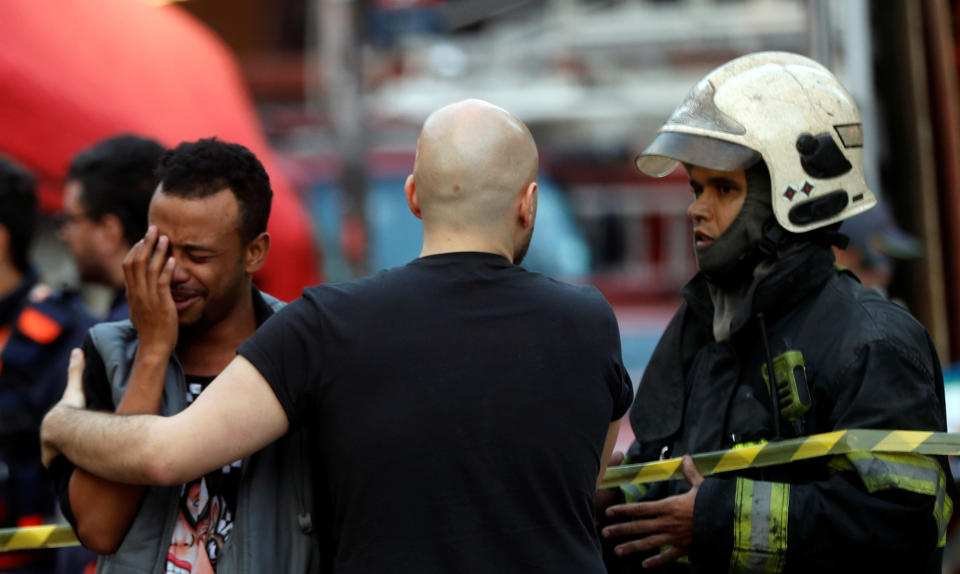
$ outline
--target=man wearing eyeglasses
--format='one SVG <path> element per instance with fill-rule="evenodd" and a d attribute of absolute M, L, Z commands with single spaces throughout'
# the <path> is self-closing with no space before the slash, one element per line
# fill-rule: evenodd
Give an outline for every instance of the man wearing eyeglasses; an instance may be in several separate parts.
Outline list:
<path fill-rule="evenodd" d="M 115 294 L 105 319 L 109 321 L 127 319 L 129 312 L 123 287 L 124 279 L 121 263 L 132 246 L 146 234 L 148 206 L 157 182 L 153 172 L 165 147 L 151 139 L 130 135 L 119 135 L 102 141 L 76 155 L 70 165 L 65 186 L 63 211 L 60 216 L 59 235 L 69 249 L 82 282 L 104 285 L 114 290 Z"/>

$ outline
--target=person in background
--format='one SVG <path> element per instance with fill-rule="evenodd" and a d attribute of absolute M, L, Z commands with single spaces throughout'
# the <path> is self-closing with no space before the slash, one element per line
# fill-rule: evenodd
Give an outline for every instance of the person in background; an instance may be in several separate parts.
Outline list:
<path fill-rule="evenodd" d="M 34 179 L 26 170 L 7 159 L 0 157 L 0 528 L 34 526 L 51 521 L 55 513 L 53 486 L 40 463 L 39 428 L 42 417 L 63 391 L 64 379 L 62 370 L 67 365 L 70 349 L 76 346 L 94 320 L 84 309 L 76 294 L 52 291 L 40 282 L 37 270 L 30 262 L 29 253 L 38 218 Z M 0 553 L 0 572 L 47 573 L 53 568 L 53 550 Z"/>
<path fill-rule="evenodd" d="M 907 234 L 896 225 L 885 203 L 881 203 L 875 208 L 846 220 L 840 228 L 840 232 L 849 238 L 849 244 L 843 249 L 833 246 L 837 264 L 851 271 L 865 287 L 877 290 L 886 296 L 895 268 L 895 260 L 905 260 L 919 258 L 923 252 L 917 239 Z"/>
<path fill-rule="evenodd" d="M 944 458 L 908 453 L 857 452 L 702 477 L 688 455 L 847 429 L 945 430 L 944 386 L 939 359 L 927 330 L 908 313 L 836 266 L 831 246 L 844 243 L 838 225 L 877 204 L 864 181 L 861 162 L 862 125 L 854 100 L 829 70 L 809 58 L 789 53 L 765 52 L 741 57 L 719 67 L 697 84 L 635 162 L 645 174 L 661 177 L 684 165 L 693 198 L 688 211 L 699 273 L 683 288 L 684 302 L 665 331 L 643 375 L 629 418 L 636 438 L 627 454 L 630 463 L 683 456 L 684 480 L 604 491 L 598 498 L 604 516 L 609 570 L 618 573 L 660 567 L 664 572 L 817 573 L 880 572 L 939 573 L 946 529 L 952 510 L 950 471 Z"/>
<path fill-rule="evenodd" d="M 131 135 L 121 135 L 104 140 L 77 154 L 70 164 L 64 191 L 64 205 L 60 220 L 59 236 L 67 245 L 81 280 L 86 283 L 100 284 L 113 289 L 115 293 L 105 319 L 111 321 L 126 319 L 129 313 L 124 291 L 124 280 L 121 264 L 130 249 L 146 233 L 148 204 L 158 183 L 154 171 L 165 148 L 153 139 Z"/>

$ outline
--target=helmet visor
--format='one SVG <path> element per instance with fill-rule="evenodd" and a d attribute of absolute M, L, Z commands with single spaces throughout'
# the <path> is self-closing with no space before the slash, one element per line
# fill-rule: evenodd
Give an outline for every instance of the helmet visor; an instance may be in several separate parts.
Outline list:
<path fill-rule="evenodd" d="M 640 171 L 652 177 L 664 177 L 673 171 L 679 162 L 687 163 L 713 170 L 729 172 L 749 169 L 761 159 L 760 153 L 744 146 L 730 142 L 704 136 L 670 131 L 664 131 L 659 133 L 652 143 L 636 157 L 635 163 Z"/>

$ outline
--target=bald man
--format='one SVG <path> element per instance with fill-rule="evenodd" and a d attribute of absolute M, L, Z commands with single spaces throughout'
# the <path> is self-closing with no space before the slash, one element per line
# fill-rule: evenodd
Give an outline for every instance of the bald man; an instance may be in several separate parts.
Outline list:
<path fill-rule="evenodd" d="M 316 498 L 331 521 L 316 531 L 331 543 L 334 573 L 533 572 L 605 573 L 593 519 L 593 495 L 633 389 L 622 363 L 618 327 L 609 305 L 594 288 L 568 285 L 518 267 L 533 232 L 537 200 L 537 151 L 529 131 L 515 116 L 485 102 L 470 100 L 443 107 L 426 120 L 419 140 L 414 170 L 404 186 L 409 208 L 424 224 L 422 256 L 405 266 L 345 284 L 313 287 L 267 322 L 239 349 L 239 354 L 189 408 L 174 417 L 118 416 L 85 410 L 77 379 L 83 357 L 75 357 L 67 393 L 45 419 L 42 440 L 47 461 L 59 451 L 91 473 L 115 480 L 141 484 L 178 484 L 248 455 L 295 428 L 308 427 L 315 450 Z M 169 288 L 162 275 L 158 289 Z"/>

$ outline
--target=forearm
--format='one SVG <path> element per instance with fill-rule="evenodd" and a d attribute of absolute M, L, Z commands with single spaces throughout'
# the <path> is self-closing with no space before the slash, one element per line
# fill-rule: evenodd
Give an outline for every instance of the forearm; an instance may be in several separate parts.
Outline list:
<path fill-rule="evenodd" d="M 41 442 L 48 462 L 59 451 L 77 466 L 106 479 L 132 484 L 176 485 L 247 456 L 269 444 L 287 432 L 289 424 L 282 406 L 267 382 L 249 362 L 241 357 L 234 360 L 187 409 L 170 418 L 148 415 L 121 415 L 83 410 L 66 405 L 83 403 L 64 399 L 47 414 L 41 428 Z"/>
<path fill-rule="evenodd" d="M 609 425 L 602 452 L 600 462 L 600 471 L 597 478 L 596 486 L 598 489 L 605 473 L 616 444 L 621 423 L 620 418 Z"/>
<path fill-rule="evenodd" d="M 44 444 L 54 447 L 76 465 L 94 474 L 111 480 L 132 484 L 175 484 L 170 467 L 163 462 L 162 442 L 154 438 L 162 435 L 165 418 L 151 415 L 123 416 L 56 405 L 45 417 L 41 430 L 41 439 Z"/>
<path fill-rule="evenodd" d="M 144 491 L 142 486 L 124 484 L 101 478 L 78 467 L 71 475 L 69 486 L 70 503 L 76 523 L 77 535 L 87 547 L 100 554 L 109 554 L 116 551 L 126 534 L 138 510 Z M 137 352 L 128 386 L 116 411 L 119 414 L 155 414 L 159 410 L 162 394 L 164 376 L 169 364 L 169 357 L 159 353 L 153 353 L 141 346 Z"/>
<path fill-rule="evenodd" d="M 158 414 L 161 402 L 165 375 L 170 363 L 170 354 L 162 351 L 152 351 L 141 346 L 137 351 L 126 390 L 116 410 L 116 414 Z"/>
<path fill-rule="evenodd" d="M 144 490 L 143 486 L 123 484 L 103 479 L 78 468 L 73 471 L 69 483 L 69 498 L 78 537 L 85 546 L 99 554 L 111 554 L 116 552 L 126 535 L 139 509 Z"/>

